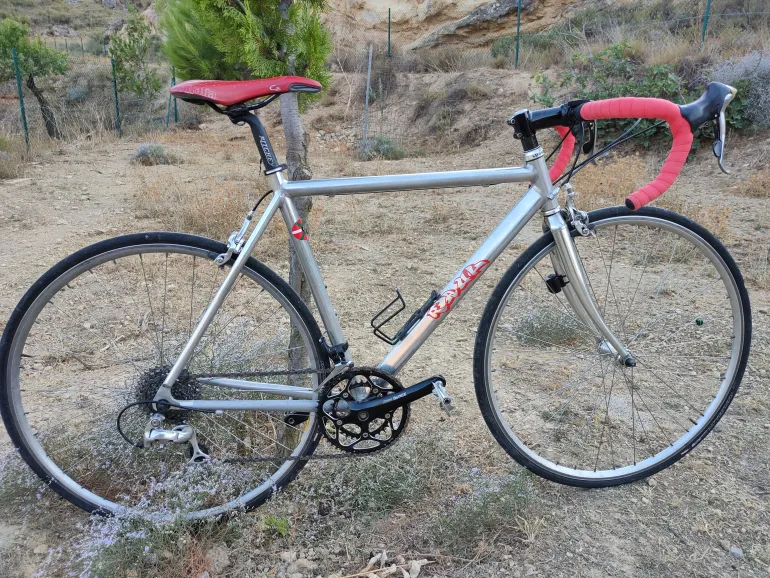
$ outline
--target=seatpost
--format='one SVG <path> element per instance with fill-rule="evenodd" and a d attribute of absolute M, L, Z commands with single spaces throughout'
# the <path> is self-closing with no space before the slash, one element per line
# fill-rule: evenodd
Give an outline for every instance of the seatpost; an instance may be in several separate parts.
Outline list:
<path fill-rule="evenodd" d="M 258 116 L 250 112 L 244 112 L 237 115 L 230 115 L 231 121 L 235 124 L 245 123 L 249 125 L 260 155 L 263 166 L 265 167 L 264 174 L 269 175 L 280 172 L 288 168 L 286 164 L 279 163 L 268 137 L 265 129 Z"/>

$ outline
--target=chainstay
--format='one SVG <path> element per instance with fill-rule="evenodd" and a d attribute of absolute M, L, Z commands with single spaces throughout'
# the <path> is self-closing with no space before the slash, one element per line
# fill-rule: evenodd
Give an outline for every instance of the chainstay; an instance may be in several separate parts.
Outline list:
<path fill-rule="evenodd" d="M 189 378 L 194 379 L 214 377 L 228 378 L 245 377 L 264 377 L 290 375 L 316 374 L 324 377 L 328 375 L 331 371 L 320 371 L 310 368 L 304 368 L 306 369 L 290 370 L 262 371 L 242 372 L 218 373 L 211 373 L 190 375 Z"/>

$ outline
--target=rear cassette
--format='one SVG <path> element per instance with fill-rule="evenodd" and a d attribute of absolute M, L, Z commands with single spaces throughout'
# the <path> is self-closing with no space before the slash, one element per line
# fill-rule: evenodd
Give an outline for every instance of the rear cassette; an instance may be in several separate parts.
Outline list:
<path fill-rule="evenodd" d="M 358 367 L 342 373 L 333 378 L 326 386 L 320 397 L 319 412 L 324 436 L 334 445 L 344 451 L 352 453 L 371 453 L 387 447 L 405 430 L 408 421 L 409 409 L 408 403 L 380 416 L 364 419 L 360 412 L 356 414 L 349 409 L 349 401 L 363 402 L 369 401 L 397 393 L 404 388 L 395 377 L 376 368 Z"/>

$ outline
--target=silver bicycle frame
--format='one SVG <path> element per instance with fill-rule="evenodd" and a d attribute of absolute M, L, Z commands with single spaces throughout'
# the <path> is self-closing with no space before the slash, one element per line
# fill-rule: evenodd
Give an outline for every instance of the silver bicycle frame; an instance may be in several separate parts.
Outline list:
<path fill-rule="evenodd" d="M 287 400 L 173 400 L 170 389 L 185 367 L 275 213 L 279 210 L 290 234 L 299 217 L 293 199 L 297 197 L 323 195 L 327 196 L 491 185 L 524 182 L 532 183 L 525 194 L 443 289 L 439 298 L 407 335 L 393 346 L 378 368 L 396 374 L 457 305 L 481 276 L 512 241 L 532 217 L 541 210 L 554 237 L 558 262 L 571 282 L 570 301 L 580 318 L 590 321 L 596 331 L 614 350 L 620 361 L 630 357 L 626 349 L 604 322 L 587 284 L 587 279 L 566 222 L 555 199 L 558 189 L 553 188 L 542 149 L 525 152 L 526 165 L 522 167 L 296 181 L 288 182 L 280 171 L 267 176 L 274 195 L 249 237 L 155 397 L 156 401 L 172 401 L 187 409 L 232 411 L 237 410 L 310 412 L 317 408 L 315 389 L 215 377 L 205 378 L 206 384 L 287 397 Z M 293 238 L 294 246 L 331 344 L 345 344 L 344 336 L 307 238 Z M 345 361 L 350 362 L 349 354 L 345 353 Z"/>

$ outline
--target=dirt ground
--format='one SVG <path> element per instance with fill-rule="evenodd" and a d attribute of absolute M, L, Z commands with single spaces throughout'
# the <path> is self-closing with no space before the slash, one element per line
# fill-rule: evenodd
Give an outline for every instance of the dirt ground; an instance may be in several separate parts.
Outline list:
<path fill-rule="evenodd" d="M 767 168 L 770 144 L 766 134 L 733 141 L 727 151 L 736 176 L 721 176 L 707 146 L 700 149 L 667 196 L 668 202 L 696 213 L 707 228 L 714 225 L 746 275 L 754 317 L 752 353 L 743 383 L 728 413 L 701 445 L 679 463 L 647 481 L 616 488 L 586 491 L 528 477 L 532 494 L 523 526 L 512 518 L 468 549 L 454 551 L 427 546 L 419 535 L 429 522 L 442 515 L 444 505 L 464 491 L 460 481 L 484 472 L 520 470 L 497 445 L 483 423 L 473 391 L 472 360 L 475 332 L 484 304 L 505 269 L 538 234 L 540 223 L 533 220 L 456 312 L 437 331 L 399 376 L 405 385 L 441 372 L 456 401 L 456 412 L 448 420 L 428 398 L 415 404 L 407 437 L 415 441 L 392 455 L 396 461 L 412 448 L 442 446 L 451 474 L 429 495 L 396 505 L 385 518 L 362 513 L 358 532 L 349 517 L 332 520 L 338 527 L 321 526 L 265 543 L 248 545 L 257 561 L 251 575 L 287 576 L 286 552 L 309 556 L 309 531 L 324 549 L 310 575 L 358 575 L 373 552 L 384 550 L 408 560 L 428 559 L 420 576 L 764 576 L 770 574 L 770 397 L 768 390 L 770 327 L 767 259 L 770 229 L 762 215 L 770 209 L 770 192 L 750 197 L 728 189 Z M 160 220 L 149 218 L 143 204 L 147 190 L 173 186 L 184 193 L 224 187 L 242 192 L 243 211 L 264 188 L 250 140 L 229 123 L 211 119 L 200 130 L 66 144 L 39 154 L 23 178 L 0 182 L 0 329 L 26 288 L 55 262 L 82 246 L 118 234 L 164 228 Z M 311 240 L 357 365 L 375 365 L 388 349 L 372 335 L 368 320 L 391 299 L 393 286 L 401 290 L 411 310 L 423 302 L 432 289 L 440 289 L 525 190 L 524 185 L 318 199 L 311 220 Z M 88 516 L 47 492 L 36 495 L 34 489 L 19 496 L 25 503 L 2 504 L 7 513 L 0 522 L 0 553 L 0 576 L 30 576 L 42 567 L 39 575 L 65 575 L 67 553 L 75 551 Z M 321 134 L 316 127 L 329 124 L 329 110 L 317 105 L 307 115 L 315 177 L 378 174 L 519 164 L 519 149 L 507 131 L 493 132 L 483 144 L 469 149 L 457 147 L 402 160 L 360 162 L 348 151 L 351 133 L 340 120 L 340 128 Z M 184 161 L 172 166 L 144 167 L 128 163 L 138 144 L 152 139 Z M 493 102 L 479 115 L 500 120 L 509 112 L 527 104 L 522 88 L 502 110 Z M 272 248 L 255 254 L 285 276 L 287 267 L 283 251 Z M 629 182 L 605 168 L 590 168 L 600 176 L 586 179 L 586 186 Z M 645 177 L 661 161 L 656 152 L 634 161 Z M 210 576 L 243 576 L 234 561 L 208 570 Z M 334 464 L 310 464 L 299 478 L 334 470 Z M 283 149 L 280 128 L 272 127 L 276 149 Z M 378 494 L 378 480 L 373 479 L 368 491 Z M 2 452 L 9 451 L 7 437 L 2 432 Z M 53 560 L 49 550 L 58 548 L 61 556 Z M 214 194 L 210 205 L 221 202 L 221 195 Z M 230 228 L 237 228 L 240 217 L 235 215 Z M 387 453 L 377 463 L 388 464 Z"/>

